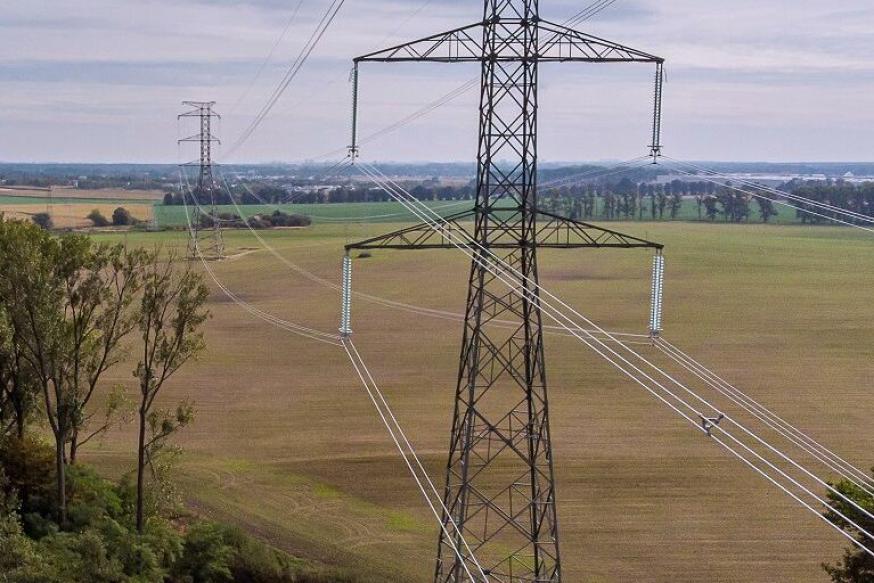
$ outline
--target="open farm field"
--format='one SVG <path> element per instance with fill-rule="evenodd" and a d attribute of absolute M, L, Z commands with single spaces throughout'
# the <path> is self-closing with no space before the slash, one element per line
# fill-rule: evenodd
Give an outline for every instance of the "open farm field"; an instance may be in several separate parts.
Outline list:
<path fill-rule="evenodd" d="M 205 514 L 244 525 L 255 534 L 297 555 L 358 569 L 365 581 L 407 583 L 431 580 L 437 527 L 341 349 L 306 340 L 253 318 L 213 287 L 206 354 L 178 374 L 161 398 L 166 407 L 187 396 L 197 401 L 197 420 L 179 439 L 186 451 L 178 471 L 189 503 Z M 565 581 L 576 583 L 825 583 L 828 579 L 819 564 L 839 559 L 844 540 L 572 338 L 548 334 L 546 348 Z M 874 239 L 842 228 L 674 223 L 610 223 L 611 227 L 666 244 L 665 337 L 859 467 L 874 466 L 874 358 L 874 301 Z M 352 309 L 356 343 L 436 482 L 442 487 L 462 324 L 395 310 L 356 298 Z M 637 250 L 543 251 L 539 257 L 542 284 L 606 329 L 644 333 L 648 316 L 650 254 Z M 210 264 L 217 277 L 243 300 L 281 318 L 326 331 L 337 330 L 340 296 L 280 262 L 246 231 L 224 233 L 230 259 Z M 355 260 L 355 290 L 401 302 L 456 313 L 464 308 L 468 265 L 462 253 L 376 251 L 371 258 Z M 285 260 L 320 277 L 339 283 L 343 244 L 403 225 L 317 224 L 310 228 L 259 233 Z M 132 468 L 133 429 L 128 427 L 89 447 L 84 456 L 115 476 Z M 127 233 L 127 243 L 185 248 L 184 232 Z M 134 388 L 130 365 L 122 365 L 106 381 Z M 639 346 L 647 357 L 669 366 L 653 347 Z M 324 214 L 336 205 L 317 205 Z M 179 207 L 157 207 L 159 214 Z"/>
<path fill-rule="evenodd" d="M 116 202 L 131 201 L 159 201 L 164 197 L 164 192 L 159 190 L 129 190 L 118 188 L 94 189 L 56 188 L 52 193 L 46 188 L 8 187 L 0 186 L 0 198 L 7 197 L 30 198 L 49 198 L 50 194 L 54 200 L 72 199 L 101 200 Z"/>
<path fill-rule="evenodd" d="M 398 221 L 409 220 L 410 215 L 399 202 L 376 202 L 372 203 L 295 204 L 265 205 L 241 205 L 240 208 L 246 217 L 262 214 L 270 214 L 277 210 L 287 213 L 310 216 L 314 223 L 351 222 L 359 221 L 371 223 L 389 223 Z M 185 206 L 156 205 L 155 214 L 159 225 L 165 227 L 177 227 L 186 225 Z M 435 201 L 427 203 L 430 208 L 437 210 L 446 215 L 471 209 L 472 201 Z M 239 214 L 238 208 L 233 205 L 217 205 L 219 213 Z"/>
<path fill-rule="evenodd" d="M 241 205 L 242 213 L 248 217 L 260 214 L 269 214 L 279 209 L 284 212 L 309 216 L 316 223 L 331 223 L 349 221 L 357 221 L 373 223 L 388 223 L 405 220 L 409 215 L 401 204 L 396 202 L 375 202 L 371 203 L 290 204 L 270 205 Z M 155 208 L 155 214 L 159 225 L 166 227 L 177 227 L 186 225 L 185 206 L 166 206 L 158 203 Z M 469 210 L 474 202 L 469 201 L 431 201 L 425 204 L 444 215 Z M 779 205 L 775 207 L 779 214 L 770 220 L 776 224 L 794 224 L 799 222 L 794 209 Z M 685 199 L 676 220 L 683 221 L 699 221 L 696 201 Z M 235 205 L 218 205 L 218 211 L 222 213 L 239 214 Z M 750 217 L 750 222 L 754 223 L 759 221 L 758 215 L 754 211 Z M 643 218 L 650 217 L 648 208 Z M 667 212 L 664 220 L 668 220 Z"/>

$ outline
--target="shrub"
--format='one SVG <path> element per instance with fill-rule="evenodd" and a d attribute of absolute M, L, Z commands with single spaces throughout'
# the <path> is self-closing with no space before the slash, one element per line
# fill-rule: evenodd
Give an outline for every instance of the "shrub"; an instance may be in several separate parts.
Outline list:
<path fill-rule="evenodd" d="M 30 529 L 31 524 L 35 527 L 42 523 L 39 516 L 49 516 L 54 512 L 55 496 L 55 453 L 52 447 L 35 437 L 29 435 L 21 439 L 9 437 L 0 442 L 0 464 L 5 476 L 0 488 L 5 496 L 17 496 L 21 504 L 21 512 L 25 518 L 25 529 L 29 535 L 34 536 L 39 533 Z"/>
<path fill-rule="evenodd" d="M 163 204 L 166 206 L 174 205 L 174 197 L 172 193 L 170 192 L 166 192 L 163 198 Z"/>
<path fill-rule="evenodd" d="M 52 583 L 59 580 L 50 573 L 49 567 L 40 555 L 36 543 L 24 535 L 17 516 L 13 513 L 0 513 L 0 579 L 5 583 Z"/>
<path fill-rule="evenodd" d="M 46 230 L 50 230 L 54 227 L 52 218 L 48 212 L 44 212 L 34 214 L 31 218 L 33 222 L 40 227 Z"/>
<path fill-rule="evenodd" d="M 310 218 L 302 215 L 292 214 L 288 214 L 278 210 L 268 217 L 273 226 L 300 227 L 305 226 L 309 226 L 312 222 Z"/>
<path fill-rule="evenodd" d="M 112 220 L 113 225 L 118 226 L 128 226 L 133 225 L 136 221 L 133 217 L 128 210 L 123 207 L 118 207 L 113 211 Z"/>
<path fill-rule="evenodd" d="M 95 227 L 105 227 L 110 224 L 109 220 L 97 209 L 93 209 L 86 218 L 90 220 Z"/>
<path fill-rule="evenodd" d="M 195 581 L 199 583 L 222 583 L 232 581 L 231 566 L 233 555 L 233 549 L 225 542 L 224 529 L 219 525 L 206 522 L 196 524 L 190 528 L 185 538 L 182 555 L 174 565 L 173 574 L 181 581 Z"/>
<path fill-rule="evenodd" d="M 96 525 L 101 524 L 104 518 L 121 519 L 125 513 L 118 487 L 99 476 L 95 470 L 87 466 L 77 464 L 67 468 L 68 500 L 68 518 L 71 527 L 81 529 Z"/>

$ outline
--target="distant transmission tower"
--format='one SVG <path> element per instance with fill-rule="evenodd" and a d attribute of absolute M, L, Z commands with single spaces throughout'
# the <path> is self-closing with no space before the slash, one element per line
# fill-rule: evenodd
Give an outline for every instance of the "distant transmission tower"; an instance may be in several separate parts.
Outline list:
<path fill-rule="evenodd" d="M 182 196 L 187 197 L 190 193 L 193 210 L 191 232 L 188 247 L 188 258 L 204 257 L 210 259 L 221 259 L 224 254 L 224 247 L 221 223 L 217 211 L 216 200 L 219 189 L 213 172 L 212 153 L 212 144 L 221 142 L 212 132 L 212 119 L 221 117 L 213 109 L 215 102 L 182 101 L 182 104 L 192 109 L 178 116 L 180 118 L 199 118 L 199 132 L 189 137 L 179 140 L 180 143 L 189 142 L 199 143 L 200 160 L 183 165 L 187 167 L 198 167 L 199 171 L 194 188 L 188 192 L 183 191 Z"/>
<path fill-rule="evenodd" d="M 483 21 L 357 58 L 353 80 L 357 83 L 357 68 L 361 62 L 467 62 L 481 65 L 479 145 L 475 210 L 446 218 L 450 232 L 465 231 L 465 221 L 473 220 L 474 259 L 471 266 L 444 495 L 444 512 L 434 579 L 438 583 L 458 583 L 465 580 L 465 566 L 476 573 L 475 563 L 451 525 L 455 523 L 492 583 L 557 583 L 562 580 L 542 325 L 538 291 L 537 248 L 662 248 L 657 244 L 541 211 L 537 207 L 537 149 L 538 67 L 540 62 L 641 62 L 657 64 L 657 101 L 661 98 L 661 58 L 539 19 L 539 0 L 484 0 Z M 347 246 L 351 249 L 429 249 L 454 247 L 427 223 Z M 491 272 L 492 251 L 519 273 L 512 277 L 515 294 Z M 651 155 L 658 157 L 660 136 L 655 125 Z M 357 145 L 354 138 L 350 155 L 355 158 Z M 657 102 L 656 123 L 661 113 Z"/>

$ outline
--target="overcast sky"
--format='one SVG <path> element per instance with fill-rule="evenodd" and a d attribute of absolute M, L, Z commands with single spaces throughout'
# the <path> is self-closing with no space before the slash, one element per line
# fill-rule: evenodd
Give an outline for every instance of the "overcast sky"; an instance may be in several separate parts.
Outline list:
<path fill-rule="evenodd" d="M 0 14 L 0 161 L 134 162 L 175 162 L 195 156 L 176 147 L 177 136 L 194 130 L 176 122 L 182 99 L 216 100 L 224 118 L 218 130 L 227 146 L 240 134 L 269 95 L 329 4 L 329 0 L 304 0 L 287 34 L 256 78 L 300 0 L 8 0 Z M 685 159 L 799 161 L 871 161 L 874 157 L 874 4 L 869 0 L 729 0 L 723 3 L 694 0 L 622 0 L 578 28 L 667 58 L 665 133 L 666 154 Z M 383 46 L 476 21 L 481 17 L 482 0 L 349 0 L 303 71 L 256 134 L 226 161 L 247 162 L 304 160 L 348 144 L 351 57 Z M 647 65 L 555 64 L 541 69 L 540 158 L 552 161 L 627 159 L 644 153 L 648 143 L 653 69 Z M 362 134 L 373 132 L 405 116 L 477 75 L 476 64 L 368 64 L 362 72 Z M 419 121 L 366 146 L 363 155 L 370 160 L 472 160 L 475 154 L 477 114 L 475 90 Z M 587 6 L 586 0 L 540 0 L 542 17 L 559 22 Z"/>

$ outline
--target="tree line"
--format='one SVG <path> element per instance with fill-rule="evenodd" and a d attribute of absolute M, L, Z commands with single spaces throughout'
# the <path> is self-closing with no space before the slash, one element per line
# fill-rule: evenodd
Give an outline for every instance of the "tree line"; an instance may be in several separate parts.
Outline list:
<path fill-rule="evenodd" d="M 858 213 L 870 217 L 874 217 L 874 182 L 868 182 L 857 184 L 841 181 L 826 181 L 815 183 L 802 183 L 798 182 L 790 184 L 792 193 L 819 203 L 825 203 L 846 210 Z M 805 203 L 798 203 L 797 217 L 803 222 L 816 224 L 826 222 L 826 218 L 805 212 L 804 209 L 811 210 L 823 215 L 834 217 L 834 212 L 824 211 L 819 207 Z M 847 220 L 844 216 L 840 216 L 841 220 Z"/>

